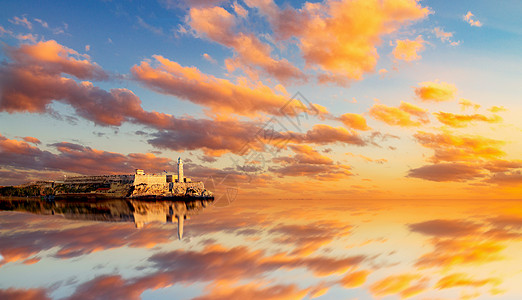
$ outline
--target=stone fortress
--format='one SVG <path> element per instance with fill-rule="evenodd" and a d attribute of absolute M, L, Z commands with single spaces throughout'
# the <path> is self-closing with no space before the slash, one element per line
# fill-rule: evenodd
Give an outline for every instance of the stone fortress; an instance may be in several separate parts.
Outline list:
<path fill-rule="evenodd" d="M 213 196 L 211 192 L 205 189 L 203 181 L 194 181 L 184 176 L 182 159 L 178 157 L 177 170 L 177 174 L 174 174 L 166 172 L 161 174 L 147 174 L 141 169 L 136 169 L 134 175 L 112 175 L 90 176 L 81 176 L 67 177 L 62 181 L 54 181 L 40 182 L 55 190 L 54 195 L 58 197 L 85 196 L 120 198 L 155 198 L 184 197 L 209 198 Z"/>

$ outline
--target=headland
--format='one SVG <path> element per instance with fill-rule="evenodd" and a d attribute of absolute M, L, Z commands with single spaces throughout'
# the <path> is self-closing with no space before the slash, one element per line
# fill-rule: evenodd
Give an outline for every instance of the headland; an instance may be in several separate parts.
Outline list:
<path fill-rule="evenodd" d="M 179 157 L 177 174 L 165 172 L 160 174 L 147 174 L 143 169 L 136 169 L 134 174 L 116 175 L 78 176 L 66 177 L 62 180 L 51 180 L 31 182 L 20 186 L 0 187 L 0 195 L 5 196 L 16 196 L 20 197 L 35 196 L 43 196 L 54 199 L 93 199 L 116 198 L 127 198 L 145 200 L 173 200 L 212 199 L 213 195 L 211 191 L 205 189 L 203 181 L 193 181 L 183 175 L 183 161 Z"/>

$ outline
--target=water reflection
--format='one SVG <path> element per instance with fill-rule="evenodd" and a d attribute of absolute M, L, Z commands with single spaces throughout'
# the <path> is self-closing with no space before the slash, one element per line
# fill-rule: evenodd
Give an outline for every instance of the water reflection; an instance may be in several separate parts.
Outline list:
<path fill-rule="evenodd" d="M 522 295 L 522 256 L 522 205 L 516 201 L 440 201 L 300 200 L 261 201 L 241 199 L 224 208 L 203 203 L 178 207 L 172 203 L 146 203 L 127 201 L 83 204 L 61 203 L 17 204 L 33 214 L 0 211 L 0 253 L 3 257 L 0 269 L 0 299 L 21 298 L 27 294 L 59 299 L 127 298 L 132 299 L 324 299 L 371 299 L 384 297 L 388 299 L 519 299 Z M 168 223 L 182 215 L 193 216 L 187 223 L 188 229 L 182 241 L 173 237 Z M 38 276 L 48 269 L 59 270 L 52 277 Z M 37 215 L 50 214 L 54 211 L 68 219 Z M 128 222 L 145 225 L 139 231 Z M 73 271 L 79 268 L 86 270 L 83 275 Z M 94 222 L 90 220 L 115 222 Z"/>
<path fill-rule="evenodd" d="M 178 225 L 178 238 L 182 239 L 184 230 L 184 220 L 198 214 L 203 209 L 213 203 L 213 200 L 171 201 L 144 201 L 129 199 L 109 199 L 90 201 L 55 200 L 41 199 L 22 199 L 0 198 L 0 211 L 11 211 L 26 212 L 43 215 L 60 215 L 67 219 L 109 222 L 133 222 L 136 228 L 141 228 L 148 223 L 155 222 L 172 223 L 175 218 Z"/>

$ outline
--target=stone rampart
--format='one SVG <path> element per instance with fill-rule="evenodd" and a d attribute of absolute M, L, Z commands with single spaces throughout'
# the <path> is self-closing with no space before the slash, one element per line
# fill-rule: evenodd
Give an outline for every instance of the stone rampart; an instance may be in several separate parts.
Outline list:
<path fill-rule="evenodd" d="M 102 175 L 98 176 L 80 176 L 68 177 L 64 180 L 63 184 L 85 184 L 108 183 L 132 183 L 134 180 L 134 175 Z"/>
<path fill-rule="evenodd" d="M 158 184 L 163 184 L 167 183 L 167 179 L 166 175 L 160 175 L 148 174 L 140 175 L 136 174 L 134 180 L 134 184 L 135 186 L 141 184 L 153 185 Z"/>

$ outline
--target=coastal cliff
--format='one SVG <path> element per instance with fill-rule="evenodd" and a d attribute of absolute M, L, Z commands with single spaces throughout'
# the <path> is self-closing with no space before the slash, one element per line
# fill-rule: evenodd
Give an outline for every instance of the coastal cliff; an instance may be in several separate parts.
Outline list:
<path fill-rule="evenodd" d="M 213 198 L 213 193 L 205 188 L 203 182 L 166 182 L 166 180 L 160 178 L 154 181 L 150 180 L 147 183 L 138 176 L 136 181 L 132 175 L 111 175 L 109 176 L 86 176 L 72 177 L 64 181 L 39 181 L 26 184 L 20 186 L 0 187 L 0 196 L 7 196 L 23 197 L 34 196 L 46 196 L 58 198 Z"/>

